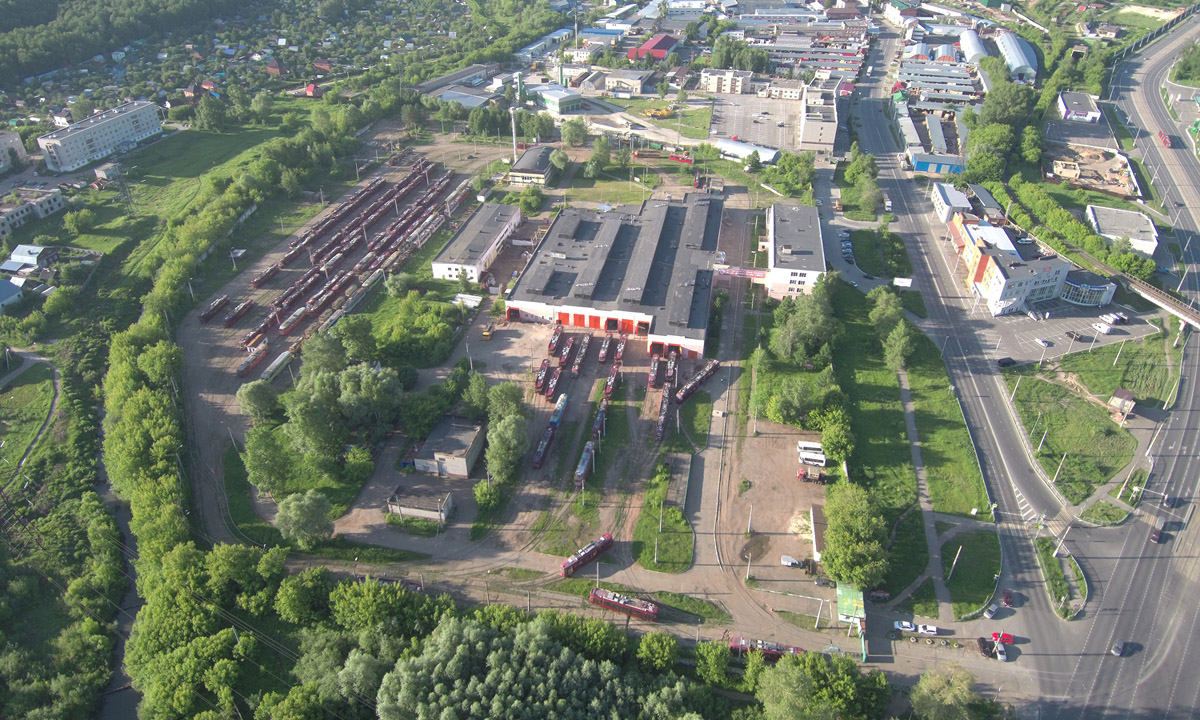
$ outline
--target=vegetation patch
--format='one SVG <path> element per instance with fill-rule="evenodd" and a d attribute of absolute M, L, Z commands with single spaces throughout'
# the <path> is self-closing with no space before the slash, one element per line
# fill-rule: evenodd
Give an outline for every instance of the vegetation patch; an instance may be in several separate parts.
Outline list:
<path fill-rule="evenodd" d="M 580 202 L 604 204 L 614 207 L 622 205 L 637 205 L 649 196 L 658 183 L 658 174 L 649 168 L 632 166 L 630 169 L 613 167 L 594 178 L 589 178 L 580 170 L 575 173 L 565 193 L 565 200 L 569 203 Z"/>
<path fill-rule="evenodd" d="M 830 618 L 824 615 L 819 618 L 815 616 L 805 614 L 779 610 L 775 612 L 781 618 L 799 628 L 811 632 L 826 630 L 839 631 L 835 624 L 831 624 Z"/>
<path fill-rule="evenodd" d="M 387 524 L 411 535 L 423 537 L 436 537 L 440 532 L 440 528 L 437 522 L 428 518 L 410 517 L 403 517 L 387 512 L 386 517 Z"/>
<path fill-rule="evenodd" d="M 879 238 L 876 232 L 872 230 L 857 229 L 851 231 L 850 239 L 853 245 L 855 263 L 865 273 L 881 276 L 885 275 L 883 257 L 879 243 Z"/>
<path fill-rule="evenodd" d="M 907 362 L 907 371 L 932 505 L 936 512 L 972 517 L 972 511 L 978 511 L 977 517 L 986 519 L 991 517 L 990 507 L 972 440 L 937 346 L 923 334 L 913 332 L 914 349 Z"/>
<path fill-rule="evenodd" d="M 1040 438 L 1034 443 L 1035 452 L 1041 436 L 1045 433 L 1045 442 L 1036 454 L 1041 466 L 1051 479 L 1057 475 L 1057 485 L 1069 502 L 1078 503 L 1090 495 L 1096 484 L 1102 484 L 1131 461 L 1137 443 L 1129 432 L 1112 421 L 1106 409 L 1079 397 L 1063 386 L 1034 377 L 1030 368 L 1019 368 L 1005 373 L 1006 386 L 1012 391 L 1020 377 L 1020 386 L 1016 388 L 1015 403 L 1024 427 L 1034 436 Z"/>
<path fill-rule="evenodd" d="M 916 290 L 902 290 L 899 291 L 902 305 L 904 309 L 916 316 L 923 319 L 928 317 L 928 312 L 921 292 Z"/>
<path fill-rule="evenodd" d="M 1120 121 L 1114 107 L 1110 104 L 1104 103 L 1101 107 L 1110 126 L 1114 132 L 1122 150 L 1129 151 L 1135 149 L 1135 142 L 1131 133 L 1124 123 Z"/>
<path fill-rule="evenodd" d="M 1125 482 L 1110 489 L 1109 495 L 1125 503 L 1131 507 L 1136 508 L 1142 498 L 1142 490 L 1148 477 L 1147 471 L 1142 468 L 1136 468 L 1129 476 Z"/>
<path fill-rule="evenodd" d="M 643 504 L 634 529 L 632 552 L 638 564 L 650 570 L 669 573 L 682 573 L 691 566 L 694 546 L 694 532 L 684 516 L 681 508 L 665 504 L 672 473 L 667 465 L 659 465 L 653 477 L 648 480 L 643 499 Z"/>
<path fill-rule="evenodd" d="M 947 584 L 952 600 L 955 619 L 963 619 L 969 617 L 981 610 L 994 594 L 997 580 L 1001 567 L 1001 550 L 997 534 L 989 529 L 960 534 L 942 548 L 943 570 L 948 577 L 957 555 L 957 563 Z"/>
<path fill-rule="evenodd" d="M 503 576 L 516 581 L 523 581 L 543 577 L 545 573 L 535 570 L 525 568 L 509 567 L 497 571 Z"/>
<path fill-rule="evenodd" d="M 1097 501 L 1088 506 L 1079 517 L 1084 520 L 1097 525 L 1109 526 L 1119 524 L 1127 518 L 1129 513 L 1125 510 L 1105 501 Z"/>
<path fill-rule="evenodd" d="M 549 590 L 577 596 L 583 598 L 587 598 L 592 588 L 597 586 L 621 593 L 632 595 L 639 594 L 636 590 L 620 584 L 602 581 L 598 582 L 594 579 L 590 579 L 586 577 L 559 578 L 545 587 Z M 586 575 L 587 570 L 582 573 Z"/>
<path fill-rule="evenodd" d="M 939 609 L 934 582 L 932 578 L 925 580 L 907 599 L 896 605 L 897 611 L 912 613 L 913 615 L 936 620 L 939 616 Z"/>
<path fill-rule="evenodd" d="M 1070 590 L 1060 561 L 1054 554 L 1056 543 L 1055 538 L 1039 537 L 1034 540 L 1037 557 L 1047 584 L 1047 589 L 1052 603 L 1061 617 L 1067 617 L 1070 611 L 1065 609 L 1066 601 L 1070 599 Z"/>
<path fill-rule="evenodd" d="M 707 623 L 725 624 L 731 622 L 731 616 L 719 606 L 711 601 L 683 594 L 665 591 L 658 591 L 652 594 L 656 601 L 663 605 L 701 618 Z"/>
<path fill-rule="evenodd" d="M 5 474 L 14 475 L 17 471 L 17 464 L 35 440 L 38 432 L 47 421 L 54 395 L 53 380 L 53 369 L 45 363 L 38 363 L 24 371 L 0 391 L 0 441 L 4 441 L 0 454 L 6 462 L 3 466 Z"/>
<path fill-rule="evenodd" d="M 913 583 L 927 567 L 929 558 L 922 514 L 919 507 L 915 507 L 900 519 L 894 528 L 894 538 L 888 550 L 889 564 L 888 571 L 879 589 L 885 590 L 895 595 Z"/>
<path fill-rule="evenodd" d="M 1057 364 L 1063 372 L 1077 375 L 1079 380 L 1101 401 L 1107 402 L 1117 388 L 1130 389 L 1139 404 L 1151 407 L 1160 407 L 1174 386 L 1180 361 L 1180 349 L 1171 348 L 1174 334 L 1160 332 L 1137 341 L 1129 341 L 1098 347 L 1086 352 L 1076 352 L 1061 358 Z"/>

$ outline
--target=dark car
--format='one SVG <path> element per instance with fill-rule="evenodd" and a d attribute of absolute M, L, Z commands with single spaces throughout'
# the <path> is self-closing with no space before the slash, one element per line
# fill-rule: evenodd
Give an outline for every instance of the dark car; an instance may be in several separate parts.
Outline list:
<path fill-rule="evenodd" d="M 1157 544 L 1161 544 L 1163 540 L 1162 530 L 1158 528 L 1153 528 L 1150 537 L 1151 542 Z"/>
<path fill-rule="evenodd" d="M 981 655 L 986 658 L 990 658 L 992 651 L 992 643 L 984 637 L 979 637 L 977 640 L 977 646 Z"/>
<path fill-rule="evenodd" d="M 1082 335 L 1074 330 L 1070 330 L 1066 332 L 1066 336 L 1071 339 L 1076 340 L 1082 340 Z"/>
<path fill-rule="evenodd" d="M 876 279 L 875 276 L 868 274 L 864 273 L 863 277 L 868 280 L 872 280 Z"/>
<path fill-rule="evenodd" d="M 997 365 L 1002 368 L 1008 367 L 1014 365 L 1015 361 L 1010 357 L 1004 357 L 997 360 Z"/>
<path fill-rule="evenodd" d="M 1164 494 L 1161 503 L 1162 507 L 1170 509 L 1174 506 L 1174 500 L 1169 494 Z"/>

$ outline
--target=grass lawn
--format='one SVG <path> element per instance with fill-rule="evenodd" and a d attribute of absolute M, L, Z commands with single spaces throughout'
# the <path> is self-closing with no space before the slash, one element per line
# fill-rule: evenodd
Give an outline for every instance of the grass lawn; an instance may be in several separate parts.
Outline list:
<path fill-rule="evenodd" d="M 962 549 L 953 575 L 947 584 L 952 600 L 955 619 L 962 619 L 982 609 L 994 594 L 997 576 L 1001 568 L 1001 552 L 998 537 L 991 530 L 982 530 L 960 535 L 942 547 L 943 571 L 948 575 L 956 554 Z"/>
<path fill-rule="evenodd" d="M 1085 352 L 1077 352 L 1060 359 L 1058 365 L 1064 372 L 1077 374 L 1081 382 L 1101 400 L 1107 401 L 1117 388 L 1125 388 L 1133 392 L 1138 404 L 1160 408 L 1175 384 L 1177 373 L 1168 364 L 1168 352 L 1172 353 L 1169 361 L 1177 369 L 1180 362 L 1179 349 L 1170 347 L 1175 334 L 1159 332 L 1142 340 L 1111 344 Z M 1172 324 L 1177 328 L 1177 321 L 1172 317 Z"/>
<path fill-rule="evenodd" d="M 332 517 L 337 517 L 345 513 L 361 488 L 361 484 L 345 482 L 341 478 L 323 473 L 308 463 L 298 462 L 293 465 L 293 472 L 287 479 L 286 483 L 273 493 L 277 502 L 292 494 L 316 490 L 326 496 L 332 507 Z M 284 447 L 291 447 L 283 425 L 278 425 L 273 430 Z"/>
<path fill-rule="evenodd" d="M 1104 483 L 1130 462 L 1137 444 L 1132 435 L 1111 420 L 1106 410 L 1076 395 L 1063 386 L 1030 376 L 1031 368 L 1020 368 L 1005 373 L 1006 386 L 1012 390 L 1019 376 L 1021 380 L 1015 396 L 1015 403 L 1025 428 L 1033 435 L 1040 435 L 1048 429 L 1044 446 L 1037 457 L 1044 471 L 1051 477 L 1058 473 L 1057 486 L 1068 500 L 1076 504 L 1092 494 L 1095 485 Z M 1063 470 L 1058 470 L 1061 461 Z"/>
<path fill-rule="evenodd" d="M 1083 188 L 1073 188 L 1065 184 L 1042 183 L 1041 187 L 1067 210 L 1075 210 L 1081 215 L 1088 204 L 1140 212 L 1144 212 L 1145 206 L 1139 203 L 1124 200 Z M 1146 214 L 1153 220 L 1160 235 L 1173 232 L 1170 226 L 1152 215 Z M 1158 209 L 1160 200 L 1150 198 L 1146 198 L 1147 206 Z M 1144 191 L 1148 188 L 1148 183 L 1143 183 L 1143 178 L 1139 175 L 1138 180 Z"/>
<path fill-rule="evenodd" d="M 423 537 L 434 537 L 438 535 L 440 530 L 437 522 L 426 518 L 412 517 L 402 517 L 389 513 L 385 516 L 387 524 L 411 535 Z"/>
<path fill-rule="evenodd" d="M 1135 143 L 1132 135 L 1126 126 L 1120 121 L 1116 112 L 1113 106 L 1106 103 L 1101 106 L 1105 116 L 1116 137 L 1121 148 L 1127 151 L 1135 149 Z"/>
<path fill-rule="evenodd" d="M 681 423 L 686 434 L 680 432 L 679 428 L 672 424 L 670 434 L 664 442 L 663 449 L 691 454 L 697 449 L 706 448 L 710 422 L 712 417 L 713 402 L 709 393 L 697 390 L 679 410 Z"/>
<path fill-rule="evenodd" d="M 937 619 L 939 615 L 938 603 L 936 597 L 936 592 L 932 578 L 926 580 L 914 591 L 910 597 L 896 606 L 897 611 L 909 612 L 916 616 L 927 618 Z"/>
<path fill-rule="evenodd" d="M 834 356 L 834 366 L 839 385 L 847 396 L 855 448 L 849 462 L 850 480 L 864 486 L 874 497 L 889 524 L 895 521 L 903 510 L 916 501 L 916 484 L 906 432 L 897 375 L 884 365 L 881 350 L 868 316 L 872 301 L 845 283 L 839 283 L 834 294 L 834 306 L 845 325 L 845 336 Z"/>
<path fill-rule="evenodd" d="M 44 363 L 38 363 L 26 370 L 5 387 L 0 395 L 0 440 L 5 444 L 0 454 L 6 461 L 5 469 L 15 475 L 17 463 L 33 442 L 38 432 L 47 419 L 53 398 L 53 369 Z M 54 435 L 48 432 L 47 437 Z"/>
<path fill-rule="evenodd" d="M 914 351 L 907 363 L 908 380 L 913 399 L 916 422 L 934 511 L 971 518 L 971 510 L 978 510 L 978 519 L 988 519 L 992 516 L 973 444 L 937 346 L 923 334 L 914 330 Z"/>
<path fill-rule="evenodd" d="M 955 527 L 956 523 L 947 522 L 943 521 L 936 521 L 936 531 L 938 536 L 945 534 L 949 530 Z"/>
<path fill-rule="evenodd" d="M 875 222 L 878 208 L 865 208 L 861 206 L 858 188 L 846 182 L 844 175 L 844 171 L 848 163 L 839 163 L 835 171 L 834 182 L 840 188 L 844 214 L 847 218 L 858 221 Z"/>
<path fill-rule="evenodd" d="M 669 118 L 659 119 L 646 116 L 642 111 L 652 108 L 656 109 L 674 106 L 674 97 L 669 95 L 667 99 L 662 100 L 652 99 L 632 99 L 604 98 L 608 103 L 626 108 L 630 115 L 636 116 L 641 123 L 658 127 L 665 131 L 678 131 L 684 138 L 704 140 L 709 138 L 712 109 L 711 103 L 705 103 L 702 107 L 689 104 L 688 109 L 674 112 Z"/>
<path fill-rule="evenodd" d="M 673 592 L 658 591 L 653 593 L 654 599 L 664 606 L 702 618 L 705 623 L 725 624 L 731 621 L 731 616 L 716 604 L 711 601 Z"/>
<path fill-rule="evenodd" d="M 916 290 L 900 290 L 899 292 L 903 308 L 919 318 L 928 318 L 928 312 L 921 292 Z"/>
<path fill-rule="evenodd" d="M 925 570 L 928 564 L 928 548 L 925 537 L 922 515 L 919 508 L 915 508 L 900 520 L 896 530 L 895 539 L 889 550 L 889 570 L 879 588 L 895 594 L 907 587 Z"/>
<path fill-rule="evenodd" d="M 879 277 L 885 275 L 883 257 L 879 243 L 877 233 L 873 230 L 860 230 L 851 231 L 850 241 L 853 243 L 854 259 L 857 265 L 862 271 Z"/>
<path fill-rule="evenodd" d="M 1137 179 L 1139 186 L 1143 190 L 1144 199 L 1150 207 L 1158 208 L 1161 207 L 1161 196 L 1157 190 L 1150 182 L 1152 176 L 1147 172 L 1142 161 L 1135 157 L 1129 156 L 1130 162 Z M 1106 204 L 1114 199 L 1104 196 L 1107 200 Z M 1049 187 L 1048 183 L 1044 186 Z"/>
<path fill-rule="evenodd" d="M 674 506 L 662 507 L 666 499 L 670 475 L 669 471 L 660 466 L 655 475 L 648 480 L 641 509 L 634 530 L 632 552 L 638 564 L 650 570 L 671 573 L 682 573 L 690 567 L 693 559 L 694 534 L 681 509 Z M 660 508 L 663 530 L 659 533 Z M 657 563 L 655 560 L 657 546 Z"/>
<path fill-rule="evenodd" d="M 255 489 L 249 484 L 244 463 L 238 449 L 231 445 L 223 454 L 223 476 L 230 516 L 240 534 L 261 545 L 273 546 L 286 544 L 278 530 L 258 516 L 253 509 L 252 494 Z"/>
<path fill-rule="evenodd" d="M 590 579 L 586 577 L 561 578 L 545 587 L 549 590 L 574 595 L 584 598 L 589 596 L 591 588 L 597 586 L 624 594 L 637 595 L 638 591 L 620 584 L 601 581 L 597 583 L 595 579 Z M 586 568 L 582 574 L 586 575 L 588 570 L 595 572 L 593 568 Z"/>
<path fill-rule="evenodd" d="M 1122 501 L 1132 507 L 1136 507 L 1140 502 L 1143 493 L 1140 489 L 1135 492 L 1133 488 L 1144 488 L 1148 476 L 1146 469 L 1138 468 L 1132 472 L 1126 481 L 1121 485 L 1114 486 L 1109 492 L 1110 496 Z"/>
<path fill-rule="evenodd" d="M 820 618 L 810 615 L 779 610 L 775 612 L 782 618 L 797 627 L 811 632 L 825 630 L 831 630 L 837 633 L 840 629 L 836 623 L 831 624 L 831 620 L 828 614 L 823 614 Z"/>
<path fill-rule="evenodd" d="M 1047 588 L 1051 601 L 1061 616 L 1064 616 L 1064 604 L 1063 599 L 1071 597 L 1069 587 L 1059 559 L 1053 556 L 1056 543 L 1053 538 L 1039 537 L 1034 542 L 1038 560 L 1047 583 Z"/>
<path fill-rule="evenodd" d="M 539 571 L 523 568 L 510 567 L 501 569 L 499 573 L 508 578 L 517 581 L 528 580 L 541 577 L 546 574 Z"/>
<path fill-rule="evenodd" d="M 650 195 L 659 180 L 656 173 L 642 167 L 635 177 L 643 178 L 644 185 L 629 181 L 629 170 L 614 168 L 593 179 L 586 178 L 581 170 L 577 171 L 565 191 L 567 202 L 586 202 L 614 206 L 630 204 L 639 204 Z"/>
<path fill-rule="evenodd" d="M 1105 501 L 1098 501 L 1087 507 L 1081 515 L 1081 519 L 1099 525 L 1115 525 L 1121 522 L 1127 517 L 1129 513 L 1123 509 Z"/>

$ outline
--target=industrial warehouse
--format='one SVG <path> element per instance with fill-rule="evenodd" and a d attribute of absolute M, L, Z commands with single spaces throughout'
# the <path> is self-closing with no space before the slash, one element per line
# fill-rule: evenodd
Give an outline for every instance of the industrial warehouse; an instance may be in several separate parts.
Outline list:
<path fill-rule="evenodd" d="M 649 352 L 662 354 L 676 348 L 685 359 L 701 357 L 707 329 L 713 274 L 723 203 L 717 196 L 688 194 L 682 201 L 651 200 L 637 208 L 622 208 L 608 213 L 570 208 L 561 212 L 547 231 L 529 265 L 513 289 L 506 304 L 509 320 L 558 323 L 564 326 L 625 333 L 645 338 Z"/>

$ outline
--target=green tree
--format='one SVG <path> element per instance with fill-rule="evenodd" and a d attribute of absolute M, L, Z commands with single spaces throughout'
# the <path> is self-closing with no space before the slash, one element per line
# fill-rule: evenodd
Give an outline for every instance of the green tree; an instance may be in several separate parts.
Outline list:
<path fill-rule="evenodd" d="M 525 406 L 523 400 L 523 391 L 517 383 L 507 382 L 491 386 L 488 391 L 488 400 L 487 405 L 490 420 L 494 422 L 509 416 L 525 416 Z"/>
<path fill-rule="evenodd" d="M 332 506 L 326 497 L 320 492 L 310 489 L 306 493 L 290 495 L 279 503 L 276 518 L 277 527 L 284 538 L 296 542 L 302 549 L 310 549 L 319 541 L 329 538 L 333 531 L 333 523 L 330 517 Z"/>
<path fill-rule="evenodd" d="M 66 232 L 74 236 L 78 236 L 91 231 L 95 226 L 97 222 L 96 214 L 91 210 L 86 208 L 66 213 L 63 217 L 63 227 Z"/>
<path fill-rule="evenodd" d="M 757 690 L 763 674 L 767 668 L 764 652 L 756 649 L 751 651 L 746 657 L 746 663 L 743 678 L 743 692 L 749 693 L 753 693 Z"/>
<path fill-rule="evenodd" d="M 689 98 L 688 92 L 682 87 L 679 88 L 676 98 L 676 103 L 681 106 L 687 105 Z"/>
<path fill-rule="evenodd" d="M 472 372 L 469 377 L 468 384 L 463 396 L 467 416 L 477 420 L 486 418 L 488 414 L 489 386 L 484 376 L 479 373 Z"/>
<path fill-rule="evenodd" d="M 587 134 L 585 123 L 582 117 L 575 117 L 563 122 L 560 128 L 561 135 L 563 141 L 572 146 L 577 147 L 581 146 L 585 143 Z"/>
<path fill-rule="evenodd" d="M 328 619 L 330 610 L 329 596 L 335 584 L 330 573 L 326 567 L 314 567 L 284 578 L 280 585 L 275 598 L 275 609 L 282 620 L 297 625 L 308 626 Z"/>
<path fill-rule="evenodd" d="M 822 447 L 824 452 L 828 457 L 836 462 L 841 462 L 847 460 L 853 452 L 855 442 L 848 415 L 842 408 L 829 408 L 824 414 L 825 419 L 822 428 Z"/>
<path fill-rule="evenodd" d="M 484 453 L 488 471 L 496 482 L 507 483 L 515 480 L 517 468 L 528 446 L 525 418 L 519 415 L 510 415 L 495 423 L 491 423 L 488 432 L 488 446 Z"/>
<path fill-rule="evenodd" d="M 360 361 L 372 361 L 376 359 L 378 349 L 370 316 L 361 314 L 353 314 L 344 317 L 329 331 L 332 336 L 341 342 L 349 359 Z"/>
<path fill-rule="evenodd" d="M 678 650 L 676 637 L 660 632 L 652 632 L 643 635 L 638 645 L 637 658 L 647 671 L 655 673 L 662 673 L 671 670 L 675 664 Z"/>
<path fill-rule="evenodd" d="M 891 330 L 884 343 L 884 359 L 889 368 L 898 372 L 904 368 L 907 359 L 914 349 L 914 341 L 907 323 L 900 322 Z"/>
<path fill-rule="evenodd" d="M 293 453 L 284 436 L 272 427 L 259 425 L 250 429 L 245 436 L 245 452 L 243 456 L 250 483 L 264 492 L 272 493 L 281 491 L 286 488 L 290 476 L 293 459 Z"/>
<path fill-rule="evenodd" d="M 595 179 L 600 173 L 600 166 L 593 157 L 584 163 L 583 172 L 584 177 L 588 179 Z"/>
<path fill-rule="evenodd" d="M 280 409 L 278 394 L 268 382 L 260 379 L 246 383 L 239 388 L 236 395 L 242 412 L 252 417 L 255 423 L 260 423 L 276 414 Z"/>
<path fill-rule="evenodd" d="M 757 150 L 753 150 L 746 159 L 745 168 L 747 172 L 753 173 L 757 173 L 762 170 L 763 165 L 761 161 L 760 156 Z"/>
<path fill-rule="evenodd" d="M 632 159 L 632 155 L 630 149 L 627 147 L 622 147 L 616 151 L 614 157 L 615 163 L 620 169 L 624 170 L 628 169 Z"/>
<path fill-rule="evenodd" d="M 904 312 L 900 297 L 885 286 L 878 286 L 869 292 L 867 297 L 875 302 L 869 314 L 869 320 L 881 342 L 888 337 L 892 330 L 904 319 Z"/>
<path fill-rule="evenodd" d="M 85 97 L 79 99 L 71 105 L 70 110 L 71 117 L 74 122 L 80 122 L 91 116 L 95 111 L 95 105 L 91 99 Z"/>
<path fill-rule="evenodd" d="M 1024 162 L 1031 165 L 1037 165 L 1040 161 L 1042 153 L 1042 139 L 1041 134 L 1035 125 L 1027 125 L 1022 132 L 1021 155 Z"/>
<path fill-rule="evenodd" d="M 224 104 L 206 93 L 197 107 L 195 124 L 198 129 L 210 132 L 220 132 L 225 128 L 226 120 L 226 110 Z"/>
<path fill-rule="evenodd" d="M 298 198 L 303 189 L 302 183 L 298 172 L 291 168 L 285 168 L 281 171 L 280 180 L 280 185 L 288 199 L 293 199 Z"/>
<path fill-rule="evenodd" d="M 411 273 L 400 272 L 387 276 L 384 282 L 385 287 L 389 296 L 395 298 L 403 298 L 407 296 L 409 291 L 416 282 L 416 276 Z"/>
<path fill-rule="evenodd" d="M 339 372 L 347 367 L 348 362 L 346 349 L 340 340 L 325 333 L 316 333 L 305 342 L 302 350 L 303 366 L 303 372 L 305 376 L 325 372 Z"/>
<path fill-rule="evenodd" d="M 973 720 L 974 716 L 970 707 L 980 699 L 972 689 L 975 679 L 974 675 L 955 663 L 934 667 L 922 674 L 911 694 L 910 698 L 914 715 L 922 720 Z"/>
<path fill-rule="evenodd" d="M 888 568 L 887 556 L 883 546 L 887 536 L 886 526 L 867 491 L 859 485 L 838 483 L 827 494 L 825 512 L 828 523 L 826 534 L 826 549 L 821 560 L 830 576 L 840 582 L 847 582 L 865 590 L 872 589 L 881 581 Z"/>
<path fill-rule="evenodd" d="M 609 165 L 611 161 L 611 145 L 607 137 L 602 135 L 593 142 L 593 151 L 590 160 L 596 163 L 599 169 L 603 169 Z"/>
<path fill-rule="evenodd" d="M 560 148 L 556 148 L 551 154 L 549 160 L 552 166 L 556 168 L 560 172 L 566 169 L 569 162 L 569 156 Z"/>
<path fill-rule="evenodd" d="M 658 94 L 659 100 L 664 100 L 670 89 L 669 83 L 665 80 L 662 80 L 657 83 L 656 88 Z"/>
<path fill-rule="evenodd" d="M 265 91 L 261 91 L 254 96 L 250 106 L 250 111 L 258 122 L 264 124 L 269 120 L 272 112 L 273 104 L 270 95 Z"/>
<path fill-rule="evenodd" d="M 695 656 L 697 672 L 700 678 L 705 682 L 715 687 L 723 687 L 726 681 L 726 675 L 731 657 L 728 645 L 721 640 L 701 641 L 695 648 Z"/>

